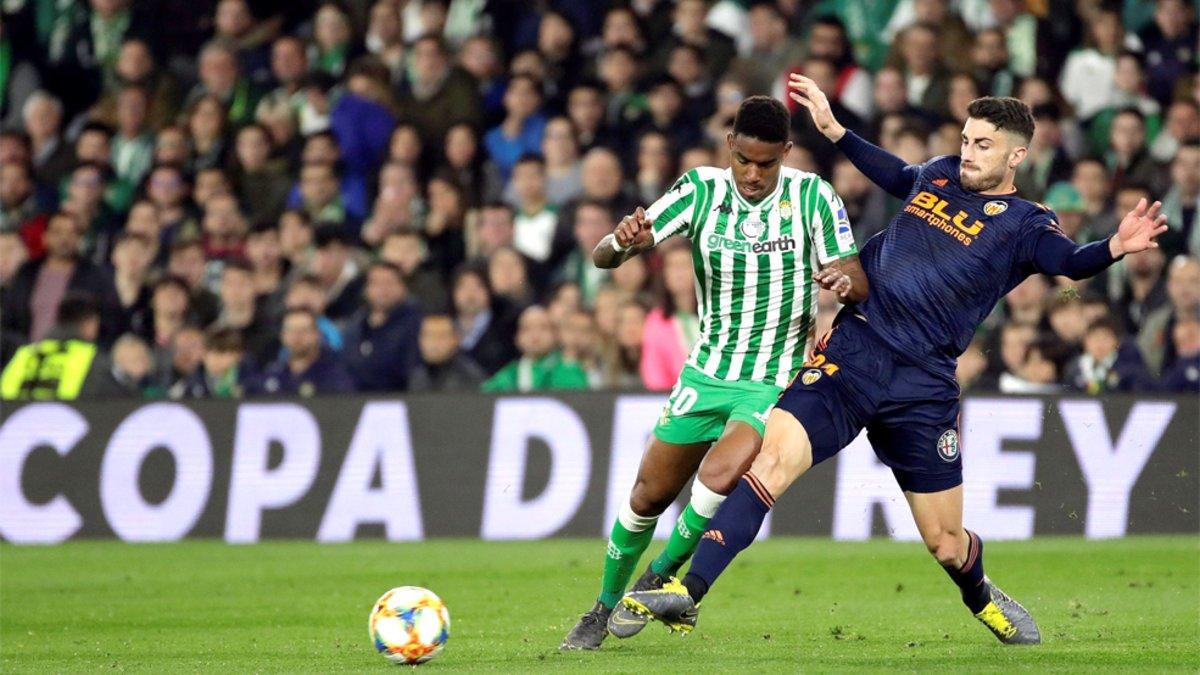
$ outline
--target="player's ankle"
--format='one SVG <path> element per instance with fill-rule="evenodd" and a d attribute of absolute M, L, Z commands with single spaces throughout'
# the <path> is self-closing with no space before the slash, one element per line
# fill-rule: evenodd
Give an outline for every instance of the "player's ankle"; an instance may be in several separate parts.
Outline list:
<path fill-rule="evenodd" d="M 694 603 L 699 604 L 703 597 L 709 589 L 709 584 L 695 574 L 689 573 L 683 578 L 682 583 L 687 590 Z"/>

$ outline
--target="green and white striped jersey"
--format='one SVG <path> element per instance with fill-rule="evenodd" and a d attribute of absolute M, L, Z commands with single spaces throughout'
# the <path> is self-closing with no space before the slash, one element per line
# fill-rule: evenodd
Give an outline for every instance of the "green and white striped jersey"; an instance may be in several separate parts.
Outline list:
<path fill-rule="evenodd" d="M 730 170 L 702 166 L 685 174 L 647 210 L 656 244 L 678 233 L 691 240 L 701 332 L 686 362 L 713 378 L 729 381 L 755 381 L 786 387 L 805 359 L 814 334 L 818 287 L 812 278 L 819 266 L 858 253 L 844 206 L 829 184 L 815 174 L 783 167 L 775 191 L 754 205 L 747 202 L 736 187 Z"/>

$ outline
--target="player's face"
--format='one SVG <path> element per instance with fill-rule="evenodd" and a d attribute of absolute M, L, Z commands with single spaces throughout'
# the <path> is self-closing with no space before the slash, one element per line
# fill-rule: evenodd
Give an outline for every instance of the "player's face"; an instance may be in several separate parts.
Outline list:
<path fill-rule="evenodd" d="M 730 133 L 727 138 L 730 151 L 730 165 L 735 183 L 742 197 L 750 201 L 756 201 L 768 195 L 775 188 L 783 160 L 792 147 L 792 142 L 772 143 L 743 135 Z"/>
<path fill-rule="evenodd" d="M 963 128 L 961 150 L 960 179 L 963 188 L 969 191 L 982 192 L 991 190 L 1002 184 L 1009 173 L 1014 171 L 1026 154 L 1027 148 L 1019 144 L 1013 135 L 999 130 L 991 123 L 980 119 L 968 118 Z"/>

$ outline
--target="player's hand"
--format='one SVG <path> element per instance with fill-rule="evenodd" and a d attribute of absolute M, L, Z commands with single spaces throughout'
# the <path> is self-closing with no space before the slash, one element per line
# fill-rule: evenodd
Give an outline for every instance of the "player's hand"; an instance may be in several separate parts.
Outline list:
<path fill-rule="evenodd" d="M 1117 232 L 1110 240 L 1110 250 L 1115 258 L 1121 255 L 1136 253 L 1159 246 L 1154 240 L 1157 236 L 1167 231 L 1166 216 L 1159 214 L 1162 202 L 1156 201 L 1147 208 L 1147 200 L 1143 197 L 1134 209 L 1127 213 L 1118 226 Z"/>
<path fill-rule="evenodd" d="M 652 222 L 646 215 L 642 207 L 638 207 L 633 214 L 625 216 L 618 225 L 614 233 L 617 242 L 621 247 L 642 250 L 649 248 L 653 244 Z"/>
<path fill-rule="evenodd" d="M 852 278 L 840 269 L 831 267 L 820 270 L 814 274 L 814 279 L 821 288 L 832 291 L 840 298 L 845 299 L 849 294 L 853 286 Z"/>
<path fill-rule="evenodd" d="M 809 112 L 817 129 L 833 142 L 840 140 L 845 133 L 845 128 L 835 119 L 826 95 L 816 84 L 814 80 L 797 73 L 791 73 L 788 84 L 789 96 L 792 100 L 806 108 Z"/>

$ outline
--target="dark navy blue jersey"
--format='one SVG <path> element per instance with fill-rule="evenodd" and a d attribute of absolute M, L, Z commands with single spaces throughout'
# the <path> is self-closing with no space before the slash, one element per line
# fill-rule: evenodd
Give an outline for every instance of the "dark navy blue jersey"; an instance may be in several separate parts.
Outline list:
<path fill-rule="evenodd" d="M 888 226 L 864 245 L 860 257 L 870 283 L 868 298 L 857 307 L 871 326 L 888 345 L 917 364 L 953 380 L 957 357 L 967 348 L 975 330 L 1005 294 L 1032 273 L 1042 271 L 1036 252 L 1044 237 L 1066 238 L 1058 227 L 1056 215 L 1047 208 L 1014 195 L 983 195 L 963 189 L 960 183 L 958 156 L 941 156 L 920 165 L 904 167 L 904 178 L 885 187 L 896 194 L 911 179 L 905 202 Z"/>

